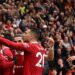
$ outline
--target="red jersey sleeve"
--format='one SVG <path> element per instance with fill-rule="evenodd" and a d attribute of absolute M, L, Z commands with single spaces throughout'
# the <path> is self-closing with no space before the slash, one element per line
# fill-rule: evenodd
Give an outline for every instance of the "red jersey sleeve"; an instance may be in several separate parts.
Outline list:
<path fill-rule="evenodd" d="M 31 50 L 29 48 L 29 44 L 25 43 L 16 43 L 7 39 L 0 37 L 0 43 L 7 46 L 17 50 L 23 51 L 27 51 L 30 52 Z"/>
<path fill-rule="evenodd" d="M 5 68 L 11 67 L 15 64 L 11 61 L 6 61 L 8 62 L 4 61 L 2 63 L 2 67 Z"/>
<path fill-rule="evenodd" d="M 13 66 L 14 63 L 11 61 L 6 61 L 3 57 L 2 55 L 0 58 L 1 59 L 0 62 L 0 67 L 7 68 Z"/>

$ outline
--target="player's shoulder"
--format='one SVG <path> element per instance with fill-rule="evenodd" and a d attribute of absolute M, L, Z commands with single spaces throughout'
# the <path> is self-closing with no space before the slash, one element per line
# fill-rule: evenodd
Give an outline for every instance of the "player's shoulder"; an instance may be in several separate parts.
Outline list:
<path fill-rule="evenodd" d="M 42 51 L 45 50 L 43 46 L 39 43 L 35 45 L 37 46 L 37 48 Z"/>

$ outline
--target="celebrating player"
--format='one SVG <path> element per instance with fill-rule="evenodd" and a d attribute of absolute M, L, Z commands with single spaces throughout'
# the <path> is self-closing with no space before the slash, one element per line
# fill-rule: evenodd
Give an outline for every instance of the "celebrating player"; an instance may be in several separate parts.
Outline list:
<path fill-rule="evenodd" d="M 48 51 L 47 55 L 45 55 L 45 50 L 38 41 L 38 36 L 33 30 L 27 29 L 23 35 L 23 40 L 28 42 L 23 43 L 19 42 L 21 43 L 16 43 L 8 40 L 4 38 L 0 37 L 0 43 L 12 48 L 20 51 L 24 51 L 24 70 L 22 71 L 24 71 L 23 75 L 42 75 L 42 73 L 44 65 L 44 57 L 47 56 L 45 57 L 51 60 L 53 60 L 54 54 L 53 48 L 52 45 L 53 47 L 52 43 L 49 49 L 48 47 L 49 51 L 48 49 L 49 53 Z M 49 39 L 49 40 L 53 41 L 50 39 Z"/>

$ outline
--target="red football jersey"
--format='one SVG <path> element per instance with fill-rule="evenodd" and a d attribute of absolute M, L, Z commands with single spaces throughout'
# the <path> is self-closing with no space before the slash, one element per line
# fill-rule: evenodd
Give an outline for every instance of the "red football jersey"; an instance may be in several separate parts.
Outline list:
<path fill-rule="evenodd" d="M 16 60 L 14 72 L 14 75 L 23 75 L 23 70 L 24 64 L 23 66 L 24 62 L 24 52 L 20 51 L 21 52 L 17 51 L 15 53 Z"/>
<path fill-rule="evenodd" d="M 36 43 L 32 42 L 34 43 L 18 43 L 12 42 L 4 38 L 1 38 L 0 36 L 0 43 L 4 44 L 4 45 L 8 46 L 17 50 L 24 51 L 25 55 L 24 56 L 24 75 L 42 75 L 42 73 L 44 65 L 44 59 L 45 49 L 40 45 L 42 44 Z"/>
<path fill-rule="evenodd" d="M 42 49 L 42 46 L 37 43 L 31 43 L 33 44 L 28 44 L 28 48 L 30 52 L 25 52 L 25 56 L 24 59 L 25 57 L 24 64 L 24 75 L 42 75 L 42 73 L 44 65 L 44 55 L 45 51 L 43 47 Z"/>

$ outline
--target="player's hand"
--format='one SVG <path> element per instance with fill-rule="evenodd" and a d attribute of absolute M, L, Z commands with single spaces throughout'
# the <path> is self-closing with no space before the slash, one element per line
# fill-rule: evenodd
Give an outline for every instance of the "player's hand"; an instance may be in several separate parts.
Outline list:
<path fill-rule="evenodd" d="M 54 46 L 54 42 L 53 38 L 50 37 L 49 39 L 49 37 L 47 38 L 48 40 L 47 44 L 49 48 Z"/>
<path fill-rule="evenodd" d="M 71 61 L 75 60 L 75 56 L 70 56 L 67 60 L 67 61 Z"/>

